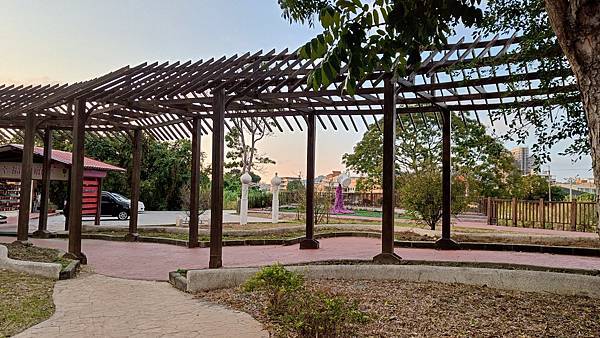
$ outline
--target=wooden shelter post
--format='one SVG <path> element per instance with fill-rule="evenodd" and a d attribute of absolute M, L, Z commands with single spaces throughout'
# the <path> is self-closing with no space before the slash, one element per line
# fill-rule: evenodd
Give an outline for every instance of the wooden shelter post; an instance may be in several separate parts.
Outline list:
<path fill-rule="evenodd" d="M 436 247 L 440 249 L 457 249 L 459 244 L 451 239 L 451 121 L 452 115 L 450 110 L 446 109 L 442 109 L 442 193 L 442 236 L 436 243 Z"/>
<path fill-rule="evenodd" d="M 199 247 L 198 238 L 199 216 L 199 196 L 201 155 L 201 118 L 194 118 L 192 122 L 193 123 L 192 130 L 192 150 L 191 173 L 190 202 L 189 236 L 188 237 L 188 248 Z"/>
<path fill-rule="evenodd" d="M 224 124 L 225 102 L 225 93 L 223 89 L 218 89 L 213 92 L 213 113 L 212 158 L 211 206 L 210 244 L 210 249 L 209 268 L 218 268 L 222 267 L 222 235 L 223 203 L 223 178 L 224 156 Z"/>
<path fill-rule="evenodd" d="M 70 180 L 69 209 L 69 254 L 72 258 L 79 259 L 82 264 L 87 264 L 87 257 L 82 253 L 81 248 L 82 214 L 82 198 L 83 182 L 84 160 L 85 124 L 87 119 L 86 110 L 86 101 L 78 99 L 74 101 L 73 128 L 73 143 L 72 162 Z"/>
<path fill-rule="evenodd" d="M 101 219 L 102 191 L 102 187 L 103 179 L 99 177 L 98 181 L 97 192 L 97 206 L 95 215 L 94 220 L 94 224 L 98 226 L 100 225 Z"/>
<path fill-rule="evenodd" d="M 20 195 L 18 221 L 17 234 L 17 241 L 21 241 L 24 242 L 28 240 L 29 223 L 30 217 L 32 194 L 32 176 L 33 160 L 34 142 L 36 130 L 35 123 L 35 113 L 29 112 L 26 117 L 21 169 Z"/>
<path fill-rule="evenodd" d="M 306 207 L 305 222 L 306 220 L 305 238 L 300 243 L 300 249 L 319 249 L 319 242 L 314 239 L 314 227 L 315 223 L 314 202 L 314 188 L 315 166 L 315 145 L 316 141 L 315 118 L 315 114 L 310 112 L 307 116 L 307 157 L 306 166 L 307 164 L 306 173 Z"/>
<path fill-rule="evenodd" d="M 141 160 L 142 152 L 142 131 L 138 129 L 133 131 L 133 139 L 132 137 L 133 144 L 132 151 L 133 159 L 131 177 L 131 191 L 130 214 L 128 235 L 126 235 L 126 239 L 130 241 L 135 241 L 138 236 L 138 210 L 140 191 Z"/>
<path fill-rule="evenodd" d="M 44 147 L 44 153 L 42 175 L 42 184 L 40 208 L 40 213 L 39 217 L 38 230 L 33 233 L 33 237 L 44 238 L 48 238 L 50 233 L 48 232 L 47 228 L 49 196 L 51 170 L 52 154 L 52 130 L 49 128 L 45 130 L 43 139 Z"/>
<path fill-rule="evenodd" d="M 382 223 L 382 252 L 372 259 L 377 263 L 390 264 L 401 262 L 401 257 L 394 253 L 395 191 L 395 157 L 396 125 L 396 86 L 389 75 L 384 81 L 384 105 L 383 110 L 384 114 L 383 143 L 383 175 L 382 186 L 383 190 Z"/>

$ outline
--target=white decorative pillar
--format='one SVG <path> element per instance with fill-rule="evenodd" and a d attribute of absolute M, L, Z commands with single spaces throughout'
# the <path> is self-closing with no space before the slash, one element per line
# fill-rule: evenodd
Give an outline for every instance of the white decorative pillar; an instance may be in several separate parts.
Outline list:
<path fill-rule="evenodd" d="M 279 178 L 276 172 L 275 175 L 272 179 L 271 181 L 272 191 L 272 223 L 278 223 L 279 213 L 279 187 L 282 182 L 281 178 Z"/>
<path fill-rule="evenodd" d="M 252 178 L 247 171 L 240 178 L 242 185 L 241 197 L 240 214 L 240 225 L 246 225 L 248 222 L 247 217 L 248 219 L 248 189 L 250 182 L 251 184 Z"/>

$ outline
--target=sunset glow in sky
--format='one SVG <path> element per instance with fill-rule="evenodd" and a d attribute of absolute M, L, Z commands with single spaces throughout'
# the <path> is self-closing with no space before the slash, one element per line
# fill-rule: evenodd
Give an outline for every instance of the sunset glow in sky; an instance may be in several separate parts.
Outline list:
<path fill-rule="evenodd" d="M 133 0 L 0 0 L 0 83 L 37 84 L 74 82 L 96 77 L 126 65 L 134 65 L 144 62 L 206 59 L 251 51 L 289 48 L 293 50 L 314 36 L 317 31 L 298 25 L 291 25 L 283 19 L 276 0 L 203 0 L 189 1 L 177 0 L 165 1 Z M 299 171 L 305 172 L 305 133 L 297 132 L 276 135 L 259 145 L 260 151 L 269 155 L 278 164 L 266 167 L 262 175 L 268 181 L 275 171 L 281 176 L 297 176 Z M 343 169 L 341 158 L 343 153 L 350 152 L 365 130 L 363 125 L 361 132 L 320 130 L 317 135 L 317 175 Z M 571 159 L 553 155 L 551 169 L 560 179 L 571 176 L 592 177 L 590 157 L 573 164 Z M 202 139 L 202 149 L 210 154 L 210 139 L 206 137 Z"/>

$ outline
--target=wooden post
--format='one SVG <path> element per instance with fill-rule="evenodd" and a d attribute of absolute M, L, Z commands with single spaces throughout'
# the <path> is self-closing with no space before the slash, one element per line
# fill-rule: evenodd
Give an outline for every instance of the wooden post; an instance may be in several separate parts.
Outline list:
<path fill-rule="evenodd" d="M 572 200 L 571 202 L 570 219 L 571 231 L 577 231 L 577 200 Z"/>
<path fill-rule="evenodd" d="M 101 217 L 102 187 L 102 178 L 98 178 L 97 195 L 97 207 L 94 222 L 95 225 L 99 226 L 101 221 Z"/>
<path fill-rule="evenodd" d="M 82 198 L 83 182 L 84 160 L 85 125 L 87 117 L 86 112 L 86 101 L 78 99 L 74 101 L 75 107 L 73 117 L 73 149 L 70 181 L 69 224 L 69 256 L 79 260 L 83 264 L 87 264 L 87 259 L 81 250 L 82 212 Z"/>
<path fill-rule="evenodd" d="M 539 210 L 539 223 L 541 228 L 544 229 L 545 229 L 545 206 L 544 199 L 540 197 L 538 206 Z"/>
<path fill-rule="evenodd" d="M 51 165 L 52 160 L 51 156 L 52 150 L 52 129 L 46 129 L 43 139 L 44 145 L 44 153 L 42 175 L 42 185 L 40 205 L 40 213 L 39 217 L 38 230 L 33 233 L 33 237 L 42 238 L 48 238 L 50 234 L 47 228 L 49 196 L 50 183 Z"/>
<path fill-rule="evenodd" d="M 383 188 L 382 223 L 382 252 L 372 259 L 377 263 L 390 264 L 401 262 L 401 257 L 394 253 L 394 228 L 395 206 L 395 162 L 396 120 L 396 86 L 390 77 L 384 78 L 384 117 L 383 140 L 383 177 L 382 184 Z"/>
<path fill-rule="evenodd" d="M 436 243 L 436 247 L 440 249 L 458 249 L 458 243 L 457 243 L 451 239 L 451 120 L 452 116 L 451 111 L 447 109 L 443 109 L 442 112 L 442 190 L 442 236 Z"/>
<path fill-rule="evenodd" d="M 314 205 L 314 188 L 315 166 L 315 145 L 316 141 L 315 118 L 315 114 L 310 112 L 307 116 L 307 124 L 308 128 L 307 133 L 307 151 L 306 155 L 307 157 L 306 166 L 307 164 L 306 173 L 306 196 L 305 223 L 306 221 L 305 238 L 300 243 L 300 249 L 319 249 L 319 242 L 314 239 L 314 226 L 315 222 Z"/>
<path fill-rule="evenodd" d="M 133 131 L 133 142 L 132 153 L 133 159 L 131 177 L 131 191 L 130 208 L 129 212 L 130 214 L 128 234 L 126 235 L 126 239 L 130 241 L 135 241 L 138 236 L 138 210 L 140 191 L 142 144 L 142 131 L 138 129 Z"/>
<path fill-rule="evenodd" d="M 63 213 L 65 217 L 64 231 L 68 231 L 69 230 L 69 226 L 70 220 L 69 222 L 70 216 L 69 218 L 70 202 L 70 190 L 72 179 L 71 180 L 72 175 L 72 171 L 70 167 L 68 174 L 67 189 L 66 203 L 63 208 Z"/>
<path fill-rule="evenodd" d="M 223 177 L 224 155 L 224 122 L 225 100 L 225 94 L 223 89 L 213 91 L 213 124 L 212 147 L 212 171 L 211 194 L 211 215 L 210 238 L 210 249 L 209 268 L 218 268 L 222 267 L 222 235 L 223 203 Z"/>
<path fill-rule="evenodd" d="M 517 204 L 517 199 L 514 197 L 513 196 L 511 203 L 512 222 L 512 226 L 517 226 L 518 219 Z"/>
<path fill-rule="evenodd" d="M 35 125 L 35 113 L 29 112 L 26 117 L 24 141 L 22 155 L 21 172 L 20 195 L 17 234 L 17 241 L 24 242 L 28 240 L 29 225 L 31 208 L 32 192 L 32 176 L 33 160 L 34 142 L 36 130 Z"/>
<path fill-rule="evenodd" d="M 487 197 L 486 212 L 487 220 L 487 224 L 490 225 L 492 224 L 492 199 L 491 197 Z"/>
<path fill-rule="evenodd" d="M 201 119 L 197 117 L 193 119 L 192 138 L 192 150 L 191 173 L 190 202 L 189 236 L 188 237 L 188 248 L 199 247 L 198 239 L 199 213 L 199 196 L 200 176 L 201 154 Z"/>

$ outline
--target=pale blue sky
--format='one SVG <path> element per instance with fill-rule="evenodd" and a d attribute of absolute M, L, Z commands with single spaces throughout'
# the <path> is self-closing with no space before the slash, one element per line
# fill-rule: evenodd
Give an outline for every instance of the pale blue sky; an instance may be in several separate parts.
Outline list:
<path fill-rule="evenodd" d="M 200 0 L 194 1 L 104 0 L 100 1 L 84 0 L 0 0 L 0 83 L 34 83 L 75 82 L 98 76 L 125 65 L 134 65 L 142 62 L 188 60 L 194 60 L 251 51 L 289 48 L 293 50 L 313 36 L 316 31 L 297 25 L 291 25 L 282 19 L 276 0 L 226 0 L 216 1 Z M 278 162 L 275 166 L 266 167 L 263 176 L 270 177 L 276 170 L 281 175 L 297 175 L 298 171 L 305 172 L 305 135 L 299 132 L 276 136 L 264 142 L 259 148 Z M 352 150 L 353 145 L 361 138 L 361 133 L 341 131 L 335 132 L 318 131 L 317 174 L 323 174 L 342 168 L 341 155 Z M 560 178 L 576 175 L 591 177 L 589 157 L 573 165 L 570 158 L 552 157 L 552 171 Z M 210 144 L 208 138 L 203 138 L 203 149 L 208 152 Z"/>

